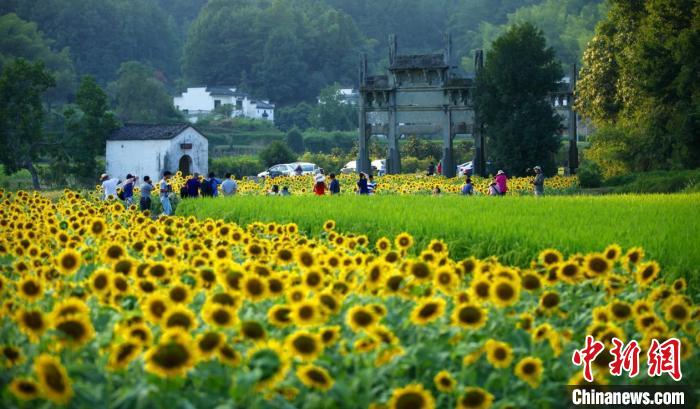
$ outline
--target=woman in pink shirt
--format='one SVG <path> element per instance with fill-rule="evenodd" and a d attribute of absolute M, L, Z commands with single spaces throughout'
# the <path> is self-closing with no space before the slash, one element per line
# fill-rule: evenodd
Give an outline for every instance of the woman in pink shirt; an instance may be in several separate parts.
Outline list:
<path fill-rule="evenodd" d="M 495 181 L 498 187 L 499 191 L 501 195 L 505 195 L 507 191 L 507 176 L 503 170 L 499 170 L 495 178 Z"/>

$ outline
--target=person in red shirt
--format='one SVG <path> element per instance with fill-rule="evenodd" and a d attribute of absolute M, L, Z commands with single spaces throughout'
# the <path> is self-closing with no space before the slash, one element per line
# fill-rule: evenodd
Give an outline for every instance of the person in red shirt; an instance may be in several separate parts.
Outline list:
<path fill-rule="evenodd" d="M 325 183 L 325 179 L 324 174 L 320 173 L 316 175 L 315 180 L 314 187 L 313 189 L 315 194 L 321 196 L 325 194 L 326 187 Z"/>

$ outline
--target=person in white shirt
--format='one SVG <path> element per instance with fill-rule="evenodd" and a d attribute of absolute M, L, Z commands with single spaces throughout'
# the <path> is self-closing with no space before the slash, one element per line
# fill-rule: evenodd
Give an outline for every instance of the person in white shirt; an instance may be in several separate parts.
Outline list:
<path fill-rule="evenodd" d="M 117 188 L 119 184 L 119 178 L 111 178 L 111 180 L 107 174 L 101 174 L 102 187 L 104 196 L 103 195 L 103 200 L 112 200 L 117 198 Z"/>
<path fill-rule="evenodd" d="M 231 173 L 225 173 L 225 179 L 222 183 L 221 186 L 224 196 L 231 196 L 236 194 L 238 187 L 236 180 L 232 177 Z"/>

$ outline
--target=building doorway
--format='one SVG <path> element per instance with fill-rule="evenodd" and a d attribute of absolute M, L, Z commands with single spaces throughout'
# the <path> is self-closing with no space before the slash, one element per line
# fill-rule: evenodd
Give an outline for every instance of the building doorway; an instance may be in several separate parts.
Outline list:
<path fill-rule="evenodd" d="M 184 155 L 180 158 L 179 162 L 178 169 L 184 177 L 184 175 L 190 175 L 191 173 L 192 160 L 190 156 L 188 155 Z"/>

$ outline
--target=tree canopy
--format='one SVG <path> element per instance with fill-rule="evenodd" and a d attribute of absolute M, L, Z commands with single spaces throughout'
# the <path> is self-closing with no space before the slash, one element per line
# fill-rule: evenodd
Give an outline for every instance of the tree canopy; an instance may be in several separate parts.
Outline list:
<path fill-rule="evenodd" d="M 41 154 L 50 148 L 44 138 L 43 126 L 44 112 L 42 104 L 42 98 L 45 91 L 55 85 L 55 80 L 41 61 L 32 63 L 20 57 L 5 65 L 0 76 L 0 146 L 0 160 L 4 166 L 5 173 L 9 174 L 21 169 L 27 169 L 32 175 L 33 184 L 35 189 L 39 189 L 39 181 L 35 165 Z"/>
<path fill-rule="evenodd" d="M 547 46 L 543 33 L 532 24 L 524 23 L 513 27 L 494 41 L 491 49 L 487 54 L 483 70 L 477 78 L 477 112 L 486 127 L 487 143 L 487 154 L 498 168 L 504 169 L 509 175 L 524 175 L 527 169 L 539 164 L 545 173 L 552 174 L 556 172 L 554 157 L 560 146 L 559 133 L 561 126 L 560 119 L 551 106 L 547 97 L 549 92 L 555 91 L 562 76 L 561 64 L 555 59 L 554 49 Z"/>
<path fill-rule="evenodd" d="M 589 157 L 602 165 L 608 176 L 621 172 L 682 167 L 700 167 L 700 84 L 697 79 L 700 68 L 700 3 L 690 0 L 673 0 L 631 1 L 612 0 L 610 9 L 606 17 L 597 27 L 595 36 L 586 49 L 578 90 L 578 110 L 604 130 L 593 137 Z"/>

